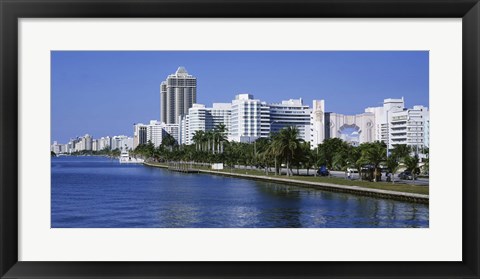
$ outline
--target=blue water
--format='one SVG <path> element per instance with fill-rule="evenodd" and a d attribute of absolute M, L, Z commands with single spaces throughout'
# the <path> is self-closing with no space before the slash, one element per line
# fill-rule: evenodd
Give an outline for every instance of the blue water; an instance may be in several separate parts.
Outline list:
<path fill-rule="evenodd" d="M 347 227 L 364 228 L 387 227 L 428 227 L 429 211 L 427 205 L 358 196 L 349 194 L 335 193 L 313 189 L 203 174 L 186 174 L 140 165 L 119 164 L 117 160 L 100 157 L 52 157 L 51 170 L 52 181 L 51 194 L 51 228 L 230 228 L 321 228 L 325 227 L 342 228 Z"/>

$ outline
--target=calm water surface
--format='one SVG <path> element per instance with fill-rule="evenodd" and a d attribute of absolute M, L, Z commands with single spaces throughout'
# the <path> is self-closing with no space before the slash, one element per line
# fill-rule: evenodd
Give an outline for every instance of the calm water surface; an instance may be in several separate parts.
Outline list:
<path fill-rule="evenodd" d="M 136 227 L 177 228 L 228 228 L 279 227 L 310 228 L 331 227 L 335 228 L 352 227 L 358 228 L 387 227 L 428 227 L 429 211 L 427 205 L 372 198 L 283 185 L 203 174 L 185 174 L 139 165 L 119 164 L 117 160 L 100 157 L 59 157 L 52 159 L 51 218 L 53 228 L 132 228 Z"/>

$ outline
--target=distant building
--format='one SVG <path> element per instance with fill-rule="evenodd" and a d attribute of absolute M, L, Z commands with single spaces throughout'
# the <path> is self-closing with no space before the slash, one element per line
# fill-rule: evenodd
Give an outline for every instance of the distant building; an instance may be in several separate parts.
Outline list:
<path fill-rule="evenodd" d="M 146 144 L 148 142 L 147 139 L 147 133 L 148 125 L 147 125 L 140 123 L 136 123 L 138 124 L 134 124 L 134 128 L 133 145 L 133 149 L 135 149 L 138 145 L 142 144 Z"/>
<path fill-rule="evenodd" d="M 58 144 L 57 140 L 56 142 L 55 140 L 51 146 L 50 150 L 55 153 L 58 154 L 62 153 L 61 152 L 61 148 L 62 150 L 61 144 Z"/>
<path fill-rule="evenodd" d="M 156 147 L 160 146 L 167 132 L 166 127 L 169 126 L 156 120 L 151 120 L 148 124 L 144 124 L 140 123 L 134 125 L 134 149 L 140 144 L 146 144 L 150 142 Z M 171 125 L 177 125 L 176 123 Z"/>
<path fill-rule="evenodd" d="M 83 150 L 91 151 L 92 149 L 92 140 L 93 140 L 91 136 L 88 134 L 86 134 L 82 139 L 82 144 Z"/>
<path fill-rule="evenodd" d="M 189 74 L 184 67 L 179 67 L 175 73 L 168 76 L 166 80 L 161 83 L 160 88 L 160 105 L 161 109 L 160 114 L 160 121 L 167 124 L 178 124 L 179 117 L 188 114 L 188 110 L 196 103 L 196 92 L 197 82 L 196 78 Z"/>
<path fill-rule="evenodd" d="M 98 139 L 93 139 L 92 142 L 92 151 L 99 151 Z"/>
<path fill-rule="evenodd" d="M 104 137 L 102 137 L 99 139 L 98 140 L 98 150 L 111 149 L 111 138 L 108 136 Z"/>
<path fill-rule="evenodd" d="M 116 136 L 112 137 L 111 142 L 111 150 L 119 149 L 120 150 L 132 150 L 133 148 L 133 139 L 132 137 L 128 137 L 124 135 L 118 135 L 120 136 Z"/>

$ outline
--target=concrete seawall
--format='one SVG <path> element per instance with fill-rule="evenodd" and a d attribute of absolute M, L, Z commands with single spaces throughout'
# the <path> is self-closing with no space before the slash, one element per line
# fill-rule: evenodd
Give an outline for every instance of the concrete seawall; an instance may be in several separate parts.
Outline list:
<path fill-rule="evenodd" d="M 349 193 L 359 195 L 390 199 L 413 202 L 427 204 L 429 203 L 429 195 L 410 193 L 378 189 L 374 189 L 357 186 L 350 186 L 321 182 L 302 181 L 293 179 L 275 177 L 273 176 L 262 176 L 246 174 L 231 173 L 218 171 L 195 169 L 198 173 L 202 173 L 225 176 L 228 177 L 234 177 L 248 179 L 278 183 L 312 188 L 335 192 Z M 145 162 L 144 165 L 152 167 L 163 168 L 168 169 L 168 166 L 159 164 Z"/>

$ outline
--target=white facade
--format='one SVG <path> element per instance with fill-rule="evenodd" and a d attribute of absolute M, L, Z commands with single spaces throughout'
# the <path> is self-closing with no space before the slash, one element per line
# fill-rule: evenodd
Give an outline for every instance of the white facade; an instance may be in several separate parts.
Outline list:
<path fill-rule="evenodd" d="M 82 138 L 83 150 L 91 151 L 92 149 L 92 142 L 93 138 L 88 134 L 87 134 Z"/>
<path fill-rule="evenodd" d="M 387 144 L 389 150 L 393 149 L 395 145 L 404 144 L 411 146 L 417 151 L 422 152 L 422 149 L 429 146 L 429 113 L 428 108 L 421 106 L 415 106 L 410 109 L 405 108 L 405 105 L 403 97 L 400 99 L 385 99 L 382 107 L 373 107 L 365 109 L 366 112 L 374 113 L 376 122 L 375 127 L 375 140 L 382 141 Z"/>
<path fill-rule="evenodd" d="M 102 138 L 98 139 L 98 150 L 102 150 L 106 148 L 109 149 L 111 149 L 111 138 L 108 136 L 104 137 L 100 137 Z"/>
<path fill-rule="evenodd" d="M 400 99 L 395 99 L 391 98 L 387 99 L 384 99 L 383 106 L 381 107 L 370 107 L 365 109 L 365 112 L 373 113 L 375 117 L 374 141 L 381 141 L 388 145 L 389 145 L 390 132 L 389 134 L 390 129 L 389 125 L 392 113 L 404 110 L 405 106 L 403 97 Z"/>
<path fill-rule="evenodd" d="M 207 131 L 215 129 L 218 125 L 223 124 L 228 131 L 230 127 L 231 107 L 231 103 L 214 103 L 212 107 L 208 108 L 201 104 L 194 104 L 192 108 L 189 109 L 188 115 L 181 120 L 180 135 L 180 139 L 179 143 L 183 143 L 188 145 L 193 143 L 192 139 L 194 135 L 197 131 Z"/>
<path fill-rule="evenodd" d="M 50 150 L 57 154 L 60 154 L 62 149 L 62 145 L 60 143 L 59 145 L 57 141 L 54 141 L 52 145 L 51 144 L 51 148 Z"/>
<path fill-rule="evenodd" d="M 132 150 L 133 148 L 133 139 L 132 137 L 128 137 L 124 135 L 118 135 L 120 136 L 116 136 L 112 137 L 111 144 L 111 150 L 119 149 L 120 150 Z"/>
<path fill-rule="evenodd" d="M 230 103 L 214 103 L 212 107 L 208 108 L 201 104 L 194 104 L 189 110 L 188 115 L 180 119 L 180 144 L 193 144 L 192 137 L 198 131 L 207 131 L 215 129 L 220 123 L 226 126 L 229 141 L 246 142 L 252 142 L 259 138 L 270 136 L 270 132 L 279 132 L 283 127 L 295 126 L 299 131 L 299 137 L 306 141 L 310 142 L 312 136 L 311 121 L 311 116 L 312 112 L 308 105 L 304 105 L 302 99 L 292 99 L 283 101 L 280 103 L 268 104 L 259 100 L 254 98 L 252 94 L 238 94 L 235 99 Z"/>
<path fill-rule="evenodd" d="M 148 143 L 149 141 L 152 142 L 155 147 L 157 147 L 161 145 L 163 138 L 164 137 L 166 132 L 164 128 L 164 124 L 160 122 L 155 120 L 151 120 L 146 130 L 146 142 Z"/>
<path fill-rule="evenodd" d="M 397 111 L 392 113 L 390 118 L 389 129 L 390 134 L 389 143 L 389 149 L 393 149 L 395 145 L 404 144 L 411 146 L 415 152 L 422 153 L 423 148 L 429 146 L 429 113 L 428 108 L 421 106 L 415 106 L 411 109 L 406 109 L 402 111 Z"/>
<path fill-rule="evenodd" d="M 298 130 L 300 138 L 309 143 L 311 139 L 311 114 L 312 110 L 308 106 L 303 104 L 303 100 L 301 99 L 292 99 L 284 101 L 280 103 L 272 103 L 268 104 L 269 110 L 270 129 L 270 133 L 277 133 L 282 129 L 286 127 L 296 127 Z"/>
<path fill-rule="evenodd" d="M 147 133 L 148 125 L 143 124 L 141 123 L 137 123 L 139 124 L 134 124 L 133 149 L 134 149 L 140 144 L 146 144 L 147 142 Z"/>
<path fill-rule="evenodd" d="M 167 133 L 165 129 L 167 125 L 156 120 L 151 120 L 148 124 L 144 124 L 140 123 L 134 125 L 134 149 L 140 144 L 146 144 L 150 142 L 156 147 L 160 146 L 165 135 Z"/>
<path fill-rule="evenodd" d="M 261 137 L 268 137 L 270 132 L 270 124 L 269 109 L 266 103 L 254 98 L 253 95 L 247 94 L 237 94 L 231 105 L 231 123 L 228 135 L 228 139 L 231 141 L 244 142 L 252 142 Z"/>
<path fill-rule="evenodd" d="M 185 134 L 185 139 L 180 141 L 186 142 L 184 143 L 188 145 L 193 144 L 192 138 L 194 134 L 198 131 L 206 131 L 206 118 L 207 110 L 204 104 L 194 104 L 189 110 L 186 122 L 184 124 L 184 132 L 182 131 L 182 135 Z M 188 127 L 187 125 L 188 122 Z"/>
<path fill-rule="evenodd" d="M 92 151 L 99 151 L 98 146 L 99 146 L 98 143 L 98 139 L 93 139 L 92 142 Z"/>
<path fill-rule="evenodd" d="M 365 113 L 354 115 L 346 115 L 334 113 L 326 113 L 325 117 L 326 121 L 325 138 L 340 138 L 352 145 L 357 146 L 362 143 L 375 141 L 375 117 L 374 113 L 366 112 Z"/>
<path fill-rule="evenodd" d="M 180 140 L 180 131 L 179 124 L 168 124 L 162 123 L 163 128 L 164 132 L 165 132 L 171 135 L 177 142 L 177 144 Z"/>

